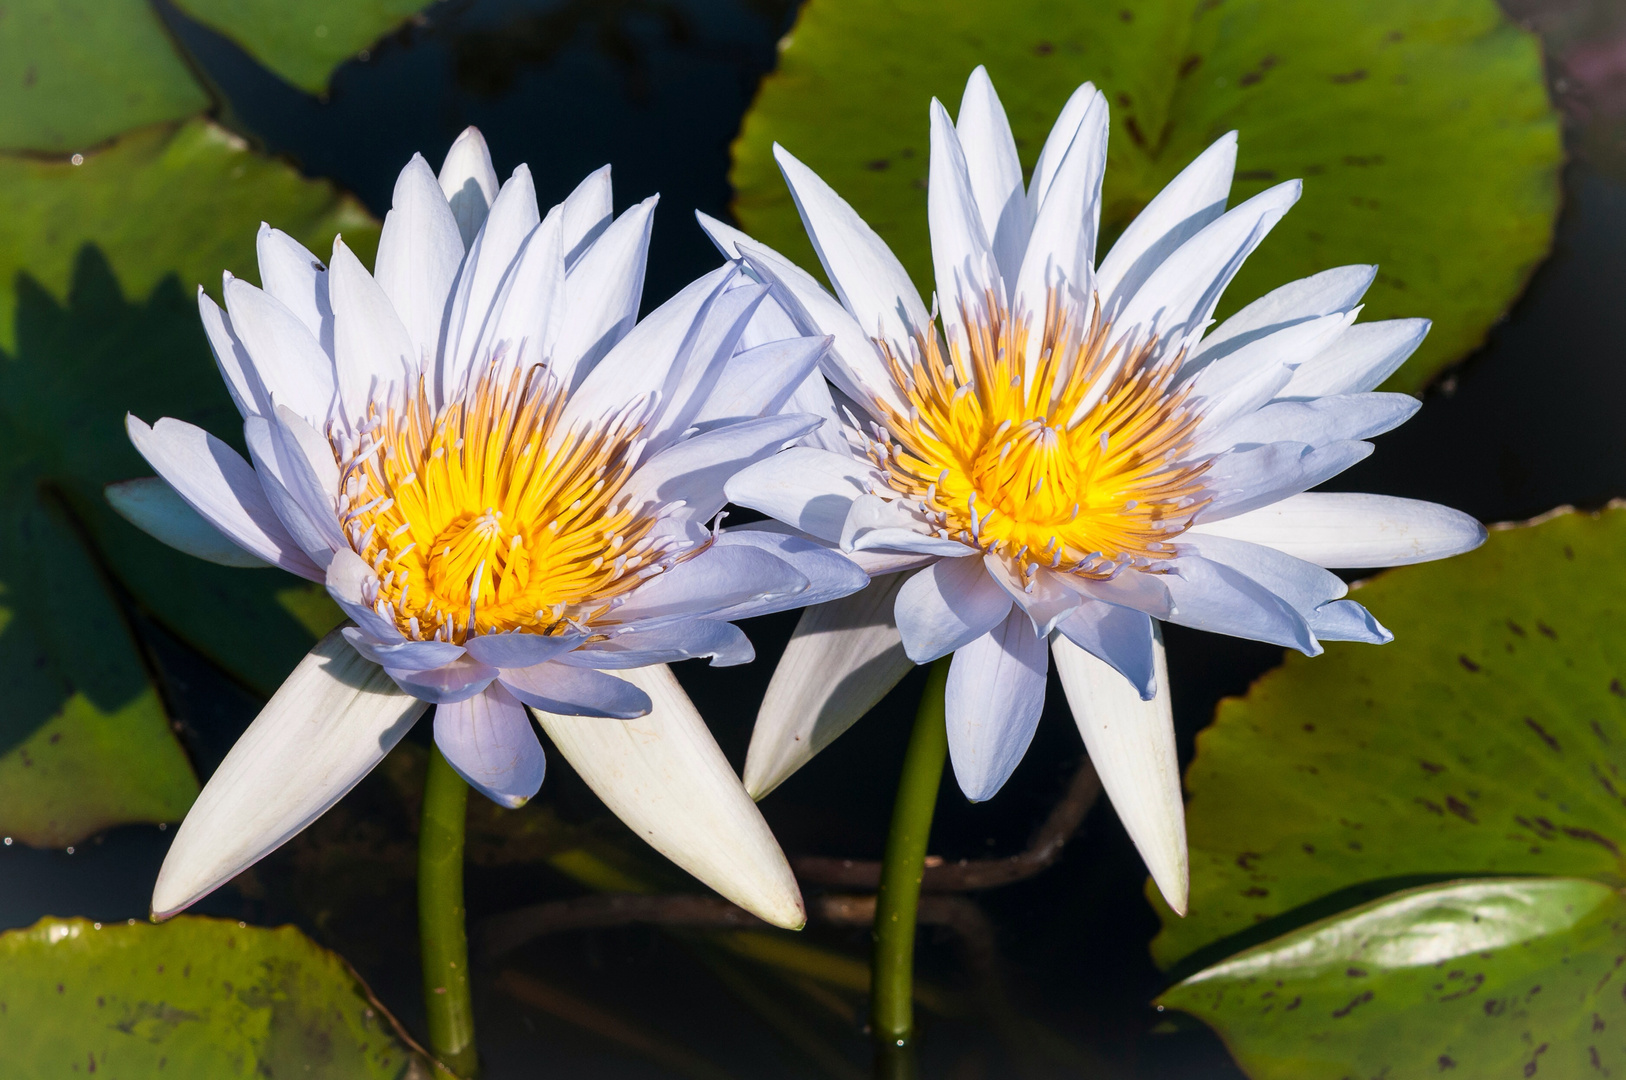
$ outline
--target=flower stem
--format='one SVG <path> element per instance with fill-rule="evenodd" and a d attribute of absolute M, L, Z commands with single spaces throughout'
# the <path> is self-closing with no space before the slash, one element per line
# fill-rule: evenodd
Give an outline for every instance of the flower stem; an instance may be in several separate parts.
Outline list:
<path fill-rule="evenodd" d="M 476 1076 L 477 1063 L 468 962 L 463 885 L 464 848 L 468 786 L 447 762 L 437 747 L 432 749 L 424 793 L 419 834 L 418 887 L 419 922 L 425 1001 L 431 1051 L 442 1064 L 464 1080 Z"/>
<path fill-rule="evenodd" d="M 913 966 L 917 911 L 929 835 L 947 752 L 945 717 L 945 686 L 951 657 L 945 656 L 934 663 L 919 704 L 904 762 L 883 859 L 873 932 L 871 1027 L 876 1049 L 876 1077 L 899 1078 L 913 1076 Z"/>

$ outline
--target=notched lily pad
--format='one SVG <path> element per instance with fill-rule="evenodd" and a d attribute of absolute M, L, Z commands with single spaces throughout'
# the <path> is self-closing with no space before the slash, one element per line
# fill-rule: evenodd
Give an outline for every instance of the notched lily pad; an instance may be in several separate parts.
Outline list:
<path fill-rule="evenodd" d="M 147 0 L 9 0 L 0 11 L 0 151 L 24 150 L 60 154 L 86 150 L 128 129 L 162 121 L 178 120 L 207 109 L 210 100 L 195 81 Z M 14 214 L 21 204 L 8 203 Z"/>
<path fill-rule="evenodd" d="M 1560 878 L 1456 882 L 1410 890 L 1301 929 L 1208 968 L 1166 991 L 1157 1002 L 1195 1014 L 1217 1030 L 1238 1062 L 1253 1080 L 1341 1080 L 1353 1076 L 1610 1076 L 1626 1067 L 1626 1051 L 1616 1033 L 1626 1022 L 1621 957 L 1626 951 L 1626 902 L 1618 891 L 1595 882 Z"/>
<path fill-rule="evenodd" d="M 811 268 L 818 266 L 770 152 L 776 139 L 822 174 L 891 245 L 929 296 L 930 262 L 926 228 L 927 100 L 934 95 L 956 110 L 968 73 L 985 63 L 1007 108 L 1025 168 L 1031 170 L 1048 129 L 1072 89 L 1089 79 L 1106 91 L 1113 111 L 1102 225 L 1109 241 L 1190 160 L 1224 131 L 1240 130 L 1240 154 L 1232 204 L 1284 179 L 1305 178 L 1305 197 L 1250 260 L 1228 293 L 1222 315 L 1286 281 L 1343 263 L 1379 263 L 1382 273 L 1367 296 L 1366 318 L 1426 315 L 1436 322 L 1428 342 L 1390 381 L 1388 389 L 1413 390 L 1480 343 L 1548 250 L 1559 197 L 1560 132 L 1544 87 L 1539 44 L 1504 18 L 1491 0 L 1157 0 L 1108 4 L 1031 0 L 1002 4 L 909 0 L 879 7 L 864 0 L 809 0 L 781 46 L 780 68 L 765 80 L 734 149 L 735 212 L 746 229 Z"/>
<path fill-rule="evenodd" d="M 293 927 L 271 929 L 184 915 L 162 925 L 98 925 L 82 919 L 44 919 L 29 928 L 0 934 L 0 1041 L 10 1075 L 48 1077 L 86 1074 L 125 1077 L 163 1076 L 181 1080 L 280 1077 L 342 1080 L 428 1080 L 431 1066 L 396 1034 L 390 1019 L 340 957 L 317 946 Z"/>
<path fill-rule="evenodd" d="M 1213 725 L 1198 735 L 1198 754 L 1187 771 L 1192 878 L 1190 915 L 1180 920 L 1158 904 L 1165 926 L 1153 943 L 1154 956 L 1163 966 L 1310 904 L 1370 882 L 1381 892 L 1425 878 L 1520 874 L 1584 877 L 1618 888 L 1626 881 L 1626 634 L 1626 506 L 1594 514 L 1563 511 L 1531 525 L 1493 530 L 1483 548 L 1457 558 L 1387 571 L 1358 591 L 1396 636 L 1392 645 L 1331 644 L 1321 658 L 1290 655 L 1243 697 L 1222 702 Z"/>
<path fill-rule="evenodd" d="M 324 0 L 175 0 L 177 6 L 193 18 L 233 39 L 260 62 L 287 81 L 312 94 L 325 92 L 334 69 L 429 5 L 429 0 L 349 0 L 341 5 Z"/>

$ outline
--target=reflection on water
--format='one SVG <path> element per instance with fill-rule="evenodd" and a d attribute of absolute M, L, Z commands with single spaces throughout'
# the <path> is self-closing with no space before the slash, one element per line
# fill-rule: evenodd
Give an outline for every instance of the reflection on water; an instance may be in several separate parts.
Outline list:
<path fill-rule="evenodd" d="M 164 8 L 172 27 L 229 102 L 224 115 L 312 174 L 338 180 L 382 214 L 400 164 L 416 150 L 435 161 L 465 124 L 484 128 L 502 170 L 528 160 L 545 204 L 563 196 L 586 171 L 612 161 L 622 207 L 657 189 L 664 193 L 646 294 L 655 303 L 716 262 L 690 212 L 727 213 L 727 146 L 793 12 L 790 0 L 483 0 L 447 3 L 339 72 L 325 104 L 284 87 L 226 42 Z M 1563 502 L 1595 504 L 1626 492 L 1626 432 L 1617 405 L 1626 395 L 1626 203 L 1620 118 L 1626 108 L 1626 16 L 1598 0 L 1509 0 L 1551 37 L 1555 77 L 1586 164 L 1570 168 L 1555 255 L 1485 349 L 1431 391 L 1421 412 L 1339 485 L 1443 501 L 1491 520 L 1526 517 Z M 863 927 L 822 925 L 795 939 L 810 951 L 772 966 L 750 958 L 751 941 L 639 926 L 568 931 L 534 941 L 480 972 L 481 1035 L 490 1077 L 835 1077 L 864 1075 Z M 928 989 L 924 1075 L 956 1078 L 1106 1076 L 1204 1079 L 1240 1076 L 1209 1032 L 1146 1007 L 1163 982 L 1145 952 L 1157 922 L 1143 898 L 1141 862 L 1103 802 L 1051 868 L 1025 881 L 972 895 L 991 926 L 977 964 L 967 964 L 966 935 L 947 927 L 923 931 L 920 971 Z M 293 921 L 351 958 L 408 1026 L 420 1028 L 411 878 L 415 770 L 426 729 L 306 836 L 203 905 L 205 911 L 263 922 Z M 482 810 L 468 883 L 471 921 L 529 904 L 583 894 L 581 850 L 639 872 L 662 873 L 555 753 L 542 798 L 519 814 Z M 773 794 L 762 807 L 789 853 L 857 858 L 878 856 L 920 674 Z M 140 918 L 168 836 L 152 828 L 123 828 L 67 854 L 0 847 L 0 925 L 24 925 L 45 913 Z M 993 803 L 971 807 L 945 784 L 932 849 L 949 860 L 1017 852 L 1068 788 L 1083 753 L 1055 686 L 1047 715 L 1017 777 Z M 140 620 L 200 773 L 207 775 L 255 712 L 256 701 Z M 1281 655 L 1269 647 L 1171 628 L 1169 650 L 1183 755 L 1220 696 L 1238 693 Z M 722 671 L 684 664 L 679 672 L 736 765 L 742 760 L 752 713 L 795 618 L 784 614 L 748 626 L 760 654 L 755 665 Z M 1021 1027 L 977 1005 L 996 976 Z"/>

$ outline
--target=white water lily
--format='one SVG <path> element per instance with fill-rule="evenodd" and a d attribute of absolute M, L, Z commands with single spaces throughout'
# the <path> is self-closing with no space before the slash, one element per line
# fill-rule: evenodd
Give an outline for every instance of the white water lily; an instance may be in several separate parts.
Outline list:
<path fill-rule="evenodd" d="M 1370 438 L 1407 420 L 1420 404 L 1408 395 L 1372 392 L 1424 339 L 1426 319 L 1354 324 L 1375 267 L 1344 266 L 1280 287 L 1210 329 L 1220 293 L 1301 192 L 1294 180 L 1226 210 L 1237 146 L 1235 132 L 1218 139 L 1144 208 L 1098 265 L 1095 256 L 1108 130 L 1107 99 L 1087 83 L 1065 105 L 1025 186 L 1014 139 L 988 75 L 979 67 L 968 83 L 957 123 L 933 100 L 928 205 L 937 301 L 930 312 L 892 252 L 831 188 L 780 146 L 774 150 L 835 296 L 783 257 L 718 222 L 704 222 L 723 251 L 741 257 L 804 331 L 834 337 L 821 368 L 847 405 L 844 443 L 827 424 L 818 446 L 800 446 L 744 470 L 727 484 L 729 498 L 849 552 L 880 578 L 865 592 L 805 613 L 764 701 L 746 765 L 746 787 L 759 799 L 853 722 L 909 669 L 952 652 L 945 710 L 953 771 L 971 800 L 993 797 L 1026 752 L 1041 714 L 1051 656 L 1102 783 L 1170 906 L 1184 912 L 1188 877 L 1182 800 L 1158 620 L 1320 653 L 1322 640 L 1389 641 L 1391 637 L 1327 567 L 1380 567 L 1437 558 L 1474 548 L 1486 535 L 1480 523 L 1440 505 L 1375 495 L 1306 493 L 1371 453 Z"/>
<path fill-rule="evenodd" d="M 780 926 L 804 921 L 798 888 L 766 824 L 664 664 L 693 656 L 731 665 L 752 659 L 751 645 L 732 620 L 849 594 L 867 581 L 847 558 L 802 538 L 752 527 L 713 532 L 727 476 L 811 431 L 819 416 L 781 411 L 827 345 L 821 337 L 794 337 L 746 347 L 746 332 L 768 290 L 729 264 L 693 283 L 636 326 L 654 198 L 612 219 L 609 169 L 594 174 L 543 218 L 524 165 L 499 189 L 484 142 L 472 128 L 456 142 L 438 177 L 419 156 L 399 176 L 372 275 L 339 239 L 327 268 L 289 237 L 263 225 L 258 242 L 263 289 L 226 276 L 224 313 L 200 290 L 203 323 L 243 421 L 251 462 L 205 431 L 176 420 L 128 421 L 130 437 L 161 477 L 110 488 L 115 506 L 161 539 L 216 562 L 270 564 L 324 585 L 352 622 L 316 645 L 229 754 L 182 825 L 159 876 L 152 907 L 161 918 L 186 907 L 296 834 L 361 779 L 432 704 L 435 742 L 454 770 L 499 804 L 518 807 L 539 790 L 545 762 L 529 709 L 588 783 L 650 843 L 728 897 Z"/>

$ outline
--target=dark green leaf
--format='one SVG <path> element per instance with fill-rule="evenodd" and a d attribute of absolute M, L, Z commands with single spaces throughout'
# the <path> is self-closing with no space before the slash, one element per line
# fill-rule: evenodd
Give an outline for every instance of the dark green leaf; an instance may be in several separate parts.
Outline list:
<path fill-rule="evenodd" d="M 430 1076 L 429 1064 L 396 1035 L 387 1016 L 340 958 L 318 947 L 293 927 L 270 929 L 184 915 L 162 925 L 98 925 L 82 919 L 44 919 L 30 928 L 0 934 L 0 1034 L 8 1075 L 39 1078 L 78 1075 L 216 1080 L 282 1077 L 341 1080 L 402 1080 Z"/>
<path fill-rule="evenodd" d="M 315 95 L 326 91 L 333 69 L 396 28 L 429 4 L 429 0 L 349 0 L 341 5 L 324 0 L 175 0 L 177 6 L 199 21 L 232 38 L 261 63 L 297 87 Z"/>
<path fill-rule="evenodd" d="M 1114 110 L 1102 230 L 1113 237 L 1158 190 L 1218 135 L 1239 128 L 1241 148 L 1233 203 L 1290 177 L 1305 177 L 1305 197 L 1256 253 L 1228 292 L 1223 314 L 1288 280 L 1343 263 L 1379 262 L 1382 272 L 1367 297 L 1366 318 L 1425 315 L 1436 321 L 1428 342 L 1389 384 L 1410 391 L 1479 344 L 1547 251 L 1558 202 L 1559 127 L 1544 90 L 1540 50 L 1534 38 L 1508 23 L 1491 0 L 1149 0 L 1108 4 L 1034 0 L 992 5 L 975 0 L 809 0 L 782 46 L 780 69 L 766 80 L 734 149 L 735 209 L 745 229 L 811 268 L 817 266 L 769 150 L 776 139 L 822 174 L 894 248 L 920 285 L 930 284 L 926 225 L 927 101 L 933 94 L 955 109 L 972 67 L 986 63 L 1008 111 L 1024 164 L 1030 170 L 1050 125 L 1075 86 L 1092 79 L 1106 92 Z"/>
<path fill-rule="evenodd" d="M 1615 889 L 1576 879 L 1490 879 L 1417 888 L 1301 929 L 1208 968 L 1165 992 L 1158 1003 L 1193 1013 L 1217 1029 L 1242 1068 L 1256 1080 L 1344 1080 L 1351 1077 L 1609 1076 L 1626 1067 L 1626 1051 L 1616 1033 L 1626 1022 L 1620 957 L 1626 952 L 1626 902 Z"/>
<path fill-rule="evenodd" d="M 1454 559 L 1387 571 L 1358 591 L 1358 598 L 1395 632 L 1392 645 L 1331 644 L 1321 658 L 1289 654 L 1283 666 L 1260 679 L 1245 698 L 1224 701 L 1213 725 L 1198 736 L 1198 753 L 1187 774 L 1192 872 L 1190 916 L 1180 920 L 1167 912 L 1153 954 L 1166 965 L 1207 946 L 1233 952 L 1255 925 L 1309 910 L 1329 914 L 1358 886 L 1377 894 L 1426 878 L 1527 874 L 1584 877 L 1618 887 L 1626 882 L 1620 857 L 1626 838 L 1626 666 L 1626 507 L 1592 515 L 1565 511 L 1533 525 L 1495 530 L 1481 549 Z"/>
<path fill-rule="evenodd" d="M 26 150 L 59 153 L 84 151 L 128 129 L 156 122 L 181 119 L 205 109 L 210 103 L 180 58 L 147 0 L 9 0 L 0 11 L 0 151 Z M 15 215 L 18 204 L 8 204 Z"/>

